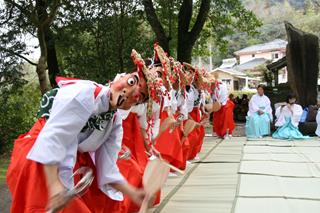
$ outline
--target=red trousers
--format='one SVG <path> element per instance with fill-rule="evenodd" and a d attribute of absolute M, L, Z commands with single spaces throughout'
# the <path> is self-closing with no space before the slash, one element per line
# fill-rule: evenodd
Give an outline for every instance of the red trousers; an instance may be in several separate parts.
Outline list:
<path fill-rule="evenodd" d="M 163 158 L 164 159 L 171 164 L 176 167 L 180 169 L 185 169 L 186 163 L 184 160 L 183 155 L 183 148 L 181 142 L 181 134 L 178 129 L 179 128 L 175 128 L 171 133 L 169 128 L 166 130 L 157 138 L 155 147 L 161 154 Z M 160 116 L 161 122 L 159 123 L 162 123 L 168 116 L 167 111 L 163 111 Z"/>
<path fill-rule="evenodd" d="M 227 133 L 228 130 L 228 134 L 232 134 L 233 130 L 234 130 L 235 126 L 233 118 L 234 103 L 230 100 L 228 100 L 226 104 L 227 105 L 222 106 L 220 110 L 214 113 L 213 118 L 213 130 L 217 135 L 219 137 L 224 137 Z"/>
<path fill-rule="evenodd" d="M 189 155 L 188 156 L 188 160 L 193 160 L 201 150 L 205 134 L 205 130 L 203 126 L 196 128 L 188 135 L 188 137 L 190 145 Z M 192 117 L 192 118 L 194 121 L 199 122 L 201 121 L 200 109 L 196 107 L 188 114 Z"/>

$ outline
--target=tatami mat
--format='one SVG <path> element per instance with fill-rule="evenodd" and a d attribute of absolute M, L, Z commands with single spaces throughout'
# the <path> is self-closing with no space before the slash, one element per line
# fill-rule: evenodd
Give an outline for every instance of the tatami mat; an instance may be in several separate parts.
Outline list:
<path fill-rule="evenodd" d="M 243 153 L 239 169 L 240 174 L 237 193 L 233 212 L 238 213 L 316 213 L 320 212 L 320 144 L 319 138 L 313 138 L 307 141 L 282 141 L 273 139 L 261 141 L 247 141 L 243 149 Z"/>
<path fill-rule="evenodd" d="M 283 141 L 266 138 L 260 141 L 249 141 L 245 138 L 233 138 L 222 141 L 214 137 L 206 137 L 200 157 L 200 161 L 192 163 L 189 167 L 186 175 L 175 177 L 169 177 L 165 187 L 162 191 L 162 203 L 157 207 L 149 212 L 177 213 L 272 213 L 320 213 L 320 142 L 318 138 L 313 138 L 307 141 Z"/>
<path fill-rule="evenodd" d="M 235 212 L 238 213 L 320 213 L 320 203 L 319 201 L 295 199 L 270 198 L 238 198 L 234 213 Z"/>
<path fill-rule="evenodd" d="M 211 146 L 211 150 L 202 150 L 201 155 L 202 153 L 201 162 L 193 163 L 190 171 L 181 180 L 166 196 L 162 196 L 162 203 L 156 208 L 152 210 L 153 212 L 172 213 L 225 213 L 229 213 L 231 212 L 236 192 L 238 180 L 238 175 L 237 173 L 241 156 L 242 148 L 244 140 L 240 143 L 233 143 L 224 141 L 215 146 Z M 204 144 L 213 144 L 214 137 L 208 137 Z M 168 187 L 174 178 L 169 178 L 164 191 Z"/>
<path fill-rule="evenodd" d="M 320 178 L 293 178 L 273 176 L 255 175 L 241 175 L 239 192 L 238 196 L 263 198 L 266 197 L 292 198 L 313 199 L 318 199 L 320 202 Z"/>

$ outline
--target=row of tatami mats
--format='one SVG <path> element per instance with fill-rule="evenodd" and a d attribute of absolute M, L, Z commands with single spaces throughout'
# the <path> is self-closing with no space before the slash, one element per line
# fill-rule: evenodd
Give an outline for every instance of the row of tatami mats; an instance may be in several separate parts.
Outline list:
<path fill-rule="evenodd" d="M 233 212 L 238 213 L 297 213 L 320 213 L 320 141 L 316 138 L 304 141 L 279 141 L 269 138 L 259 141 L 249 141 L 245 143 L 239 168 L 239 178 L 236 197 L 233 208 Z"/>
<path fill-rule="evenodd" d="M 238 175 L 237 173 L 241 157 L 242 147 L 245 141 L 242 137 L 236 140 L 225 141 L 212 137 L 206 137 L 200 157 L 201 161 L 193 164 L 189 167 L 187 172 L 184 176 L 169 178 L 162 192 L 162 203 L 156 208 L 152 212 L 173 213 L 224 213 L 222 212 L 229 213 L 231 212 L 236 192 L 238 180 Z"/>

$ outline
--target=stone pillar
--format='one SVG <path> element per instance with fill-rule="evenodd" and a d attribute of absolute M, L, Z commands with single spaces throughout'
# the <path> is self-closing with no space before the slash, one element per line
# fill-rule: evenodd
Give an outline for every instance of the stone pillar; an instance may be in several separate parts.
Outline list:
<path fill-rule="evenodd" d="M 287 30 L 288 44 L 286 50 L 287 65 L 288 73 L 288 81 L 293 92 L 297 94 L 298 100 L 300 104 L 304 106 L 317 104 L 317 82 L 319 70 L 319 44 L 318 37 L 312 34 L 304 32 L 296 28 L 291 24 L 285 21 L 286 32 Z"/>

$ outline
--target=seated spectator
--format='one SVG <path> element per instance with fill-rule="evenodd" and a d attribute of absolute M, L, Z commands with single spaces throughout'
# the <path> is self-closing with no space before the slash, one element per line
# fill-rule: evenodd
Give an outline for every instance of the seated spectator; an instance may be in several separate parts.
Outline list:
<path fill-rule="evenodd" d="M 253 95 L 249 103 L 249 110 L 247 114 L 246 123 L 246 136 L 249 138 L 261 138 L 270 134 L 270 124 L 273 120 L 271 104 L 269 99 L 268 97 L 264 95 L 264 90 L 263 85 L 259 85 L 257 88 L 257 94 Z"/>
<path fill-rule="evenodd" d="M 239 96 L 236 96 L 235 100 L 234 98 L 234 103 L 237 104 L 241 104 L 241 100 L 240 100 Z"/>
<path fill-rule="evenodd" d="M 318 112 L 316 117 L 317 127 L 317 128 L 315 132 L 318 137 L 320 137 L 320 109 L 319 107 Z"/>
<path fill-rule="evenodd" d="M 247 94 L 243 94 L 241 101 L 241 105 L 248 105 L 249 101 L 248 96 Z M 263 85 L 259 85 L 260 87 Z"/>
<path fill-rule="evenodd" d="M 276 121 L 275 125 L 278 129 L 273 133 L 272 137 L 278 139 L 286 139 L 290 140 L 299 139 L 306 139 L 310 137 L 308 136 L 303 136 L 301 132 L 299 131 L 298 127 L 300 119 L 302 115 L 303 111 L 302 107 L 298 104 L 296 104 L 296 96 L 293 94 L 289 94 L 286 100 L 286 104 L 278 107 L 275 114 L 276 116 Z"/>

